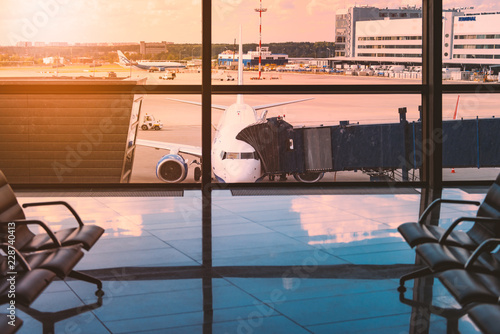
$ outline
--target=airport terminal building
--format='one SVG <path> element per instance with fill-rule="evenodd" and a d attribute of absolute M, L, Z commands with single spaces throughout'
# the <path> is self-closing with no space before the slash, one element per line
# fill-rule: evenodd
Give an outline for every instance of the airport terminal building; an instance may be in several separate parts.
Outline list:
<path fill-rule="evenodd" d="M 420 8 L 410 7 L 405 7 L 397 9 L 382 9 L 366 6 L 356 7 L 337 11 L 335 31 L 336 47 L 335 53 L 337 58 L 369 63 L 375 62 L 383 64 L 394 63 L 420 64 L 422 57 L 422 21 Z M 500 12 L 479 12 L 472 9 L 451 9 L 443 11 L 443 64 L 447 66 L 469 68 L 479 65 L 485 67 L 489 66 L 500 65 Z"/>

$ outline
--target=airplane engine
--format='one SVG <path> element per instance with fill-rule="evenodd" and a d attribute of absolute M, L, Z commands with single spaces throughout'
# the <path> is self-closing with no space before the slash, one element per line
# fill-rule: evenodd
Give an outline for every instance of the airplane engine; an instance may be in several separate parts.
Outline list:
<path fill-rule="evenodd" d="M 301 174 L 297 173 L 293 175 L 296 180 L 301 182 L 308 183 L 312 183 L 320 181 L 323 178 L 324 174 L 325 173 L 315 172 L 308 172 Z"/>
<path fill-rule="evenodd" d="M 179 155 L 174 154 L 170 154 L 164 156 L 159 160 L 156 168 L 156 172 L 158 179 L 168 183 L 175 183 L 182 182 L 186 178 L 188 171 L 188 166 L 183 157 Z"/>

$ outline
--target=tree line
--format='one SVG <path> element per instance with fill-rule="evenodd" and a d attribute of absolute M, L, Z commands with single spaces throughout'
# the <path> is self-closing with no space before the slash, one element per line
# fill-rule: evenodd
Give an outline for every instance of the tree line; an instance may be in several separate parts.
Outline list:
<path fill-rule="evenodd" d="M 171 44 L 167 45 L 167 51 L 156 54 L 149 54 L 143 55 L 139 53 L 140 49 L 139 44 L 133 45 L 109 46 L 64 46 L 22 47 L 0 46 L 0 60 L 4 62 L 13 61 L 29 61 L 37 64 L 41 64 L 44 57 L 63 57 L 69 60 L 78 57 L 88 57 L 100 62 L 118 62 L 118 57 L 116 51 L 120 50 L 133 60 L 182 60 L 201 59 L 202 49 L 201 44 L 187 44 Z M 272 53 L 281 53 L 293 58 L 308 57 L 322 58 L 333 56 L 335 44 L 332 42 L 286 42 L 282 43 L 270 43 L 262 45 L 267 46 Z M 227 50 L 238 52 L 238 44 L 212 44 L 212 58 L 215 59 L 217 55 Z M 257 43 L 243 44 L 243 52 L 246 53 L 257 48 Z"/>

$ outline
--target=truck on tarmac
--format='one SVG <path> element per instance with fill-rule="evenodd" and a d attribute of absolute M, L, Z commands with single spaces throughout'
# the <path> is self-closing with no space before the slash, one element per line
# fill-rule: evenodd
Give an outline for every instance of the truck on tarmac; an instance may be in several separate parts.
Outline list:
<path fill-rule="evenodd" d="M 163 127 L 163 122 L 162 124 L 160 120 L 157 121 L 153 115 L 149 115 L 146 113 L 143 118 L 143 122 L 141 125 L 141 129 L 146 131 L 147 130 L 161 130 Z"/>

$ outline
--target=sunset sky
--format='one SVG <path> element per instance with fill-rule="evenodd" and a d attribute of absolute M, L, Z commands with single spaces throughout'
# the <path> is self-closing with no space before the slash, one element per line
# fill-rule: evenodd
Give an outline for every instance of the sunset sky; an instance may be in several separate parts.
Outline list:
<path fill-rule="evenodd" d="M 68 42 L 113 42 L 166 41 L 178 43 L 201 43 L 201 0 L 15 0 L 0 0 L 0 32 L 0 45 L 14 45 L 17 41 Z M 269 10 L 263 14 L 263 43 L 294 41 L 334 41 L 334 16 L 337 9 L 351 7 L 356 3 L 351 0 L 263 0 L 263 7 Z M 243 25 L 243 43 L 258 42 L 259 34 L 259 17 L 255 10 L 260 4 L 259 0 L 213 0 L 213 43 L 232 43 L 238 36 L 238 26 Z M 475 6 L 476 9 L 487 10 L 500 7 L 497 3 L 491 0 L 445 0 L 445 8 L 467 6 Z M 365 0 L 360 4 L 394 8 L 409 5 L 421 6 L 421 1 L 409 0 L 391 1 Z"/>

